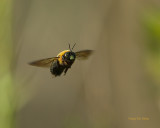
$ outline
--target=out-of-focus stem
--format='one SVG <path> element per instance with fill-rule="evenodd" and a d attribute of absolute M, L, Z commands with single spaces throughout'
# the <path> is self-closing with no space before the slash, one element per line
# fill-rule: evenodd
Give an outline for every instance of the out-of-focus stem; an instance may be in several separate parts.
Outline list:
<path fill-rule="evenodd" d="M 0 3 L 0 128 L 13 128 L 16 126 L 14 125 L 15 119 L 14 115 L 16 110 L 15 103 L 16 103 L 15 94 L 15 88 L 13 80 L 12 73 L 10 67 L 11 67 L 12 53 L 12 37 L 11 33 L 12 33 L 11 29 L 12 29 L 11 25 L 12 21 L 12 0 L 1 0 Z"/>

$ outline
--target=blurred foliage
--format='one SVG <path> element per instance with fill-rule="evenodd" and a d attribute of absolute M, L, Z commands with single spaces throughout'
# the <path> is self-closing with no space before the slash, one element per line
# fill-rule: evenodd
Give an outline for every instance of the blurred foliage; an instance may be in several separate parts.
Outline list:
<path fill-rule="evenodd" d="M 148 13 L 147 11 L 147 14 L 145 18 L 145 25 L 147 29 L 149 41 L 148 42 L 148 47 L 152 53 L 153 55 L 153 53 L 160 54 L 160 11 L 153 11 Z"/>
<path fill-rule="evenodd" d="M 0 3 L 0 59 L 1 57 L 0 66 L 0 128 L 11 128 L 15 127 L 15 116 L 16 106 L 15 93 L 15 89 L 13 77 L 11 69 L 12 53 L 12 29 L 11 25 L 12 21 L 12 1 L 10 0 L 1 0 Z"/>
<path fill-rule="evenodd" d="M 160 84 L 160 78 L 159 80 L 160 74 L 160 10 L 150 10 L 152 11 L 148 11 L 145 13 L 144 22 L 145 28 L 147 31 L 147 47 L 146 60 L 148 61 L 146 61 L 148 72 L 151 74 L 152 78 L 157 85 Z"/>

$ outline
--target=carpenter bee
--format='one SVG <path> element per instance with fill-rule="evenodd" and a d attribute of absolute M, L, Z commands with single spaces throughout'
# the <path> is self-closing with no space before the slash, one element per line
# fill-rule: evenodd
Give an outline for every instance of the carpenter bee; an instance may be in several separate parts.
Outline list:
<path fill-rule="evenodd" d="M 93 50 L 83 50 L 76 52 L 74 52 L 72 51 L 75 45 L 75 43 L 72 48 L 72 50 L 69 43 L 69 50 L 65 50 L 61 52 L 56 56 L 58 57 L 53 57 L 39 60 L 35 61 L 34 61 L 30 63 L 29 64 L 33 66 L 44 67 L 49 67 L 50 69 L 51 74 L 56 77 L 56 76 L 60 76 L 64 71 L 64 75 L 66 74 L 69 68 L 71 68 L 72 64 L 74 63 L 75 59 L 87 59 L 93 52 Z"/>

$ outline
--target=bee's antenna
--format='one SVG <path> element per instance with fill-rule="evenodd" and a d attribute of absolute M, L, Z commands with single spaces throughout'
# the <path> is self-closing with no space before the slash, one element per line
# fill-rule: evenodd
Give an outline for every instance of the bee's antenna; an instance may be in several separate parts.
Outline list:
<path fill-rule="evenodd" d="M 75 43 L 72 48 L 73 51 L 74 46 L 75 48 L 76 43 Z"/>
<path fill-rule="evenodd" d="M 70 47 L 70 43 L 69 46 L 70 51 L 72 51 Z"/>

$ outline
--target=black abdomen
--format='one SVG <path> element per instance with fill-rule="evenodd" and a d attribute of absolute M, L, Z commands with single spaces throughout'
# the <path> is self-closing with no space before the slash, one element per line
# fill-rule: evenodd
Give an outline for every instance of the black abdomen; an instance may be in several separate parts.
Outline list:
<path fill-rule="evenodd" d="M 50 67 L 50 72 L 55 76 L 60 76 L 64 70 L 65 68 L 65 67 L 60 65 L 58 61 L 58 60 L 54 61 L 53 61 Z"/>

